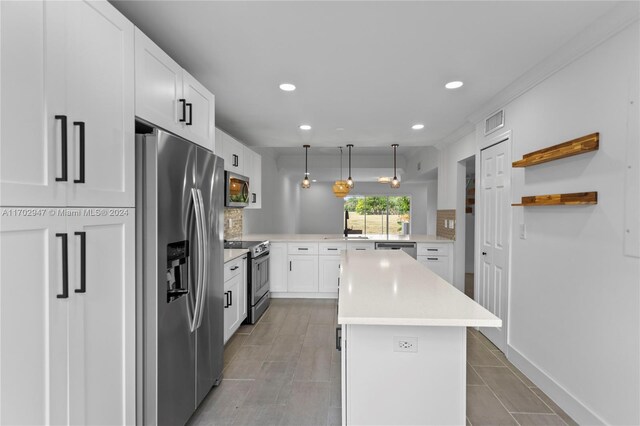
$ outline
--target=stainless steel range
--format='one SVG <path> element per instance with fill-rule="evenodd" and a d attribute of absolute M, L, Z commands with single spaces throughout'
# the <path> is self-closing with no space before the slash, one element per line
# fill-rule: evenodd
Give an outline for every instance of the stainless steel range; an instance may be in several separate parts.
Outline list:
<path fill-rule="evenodd" d="M 247 280 L 248 284 L 247 294 L 249 307 L 246 321 L 251 324 L 255 324 L 270 305 L 269 262 L 270 241 L 225 241 L 224 248 L 243 249 L 249 249 L 249 264 Z"/>

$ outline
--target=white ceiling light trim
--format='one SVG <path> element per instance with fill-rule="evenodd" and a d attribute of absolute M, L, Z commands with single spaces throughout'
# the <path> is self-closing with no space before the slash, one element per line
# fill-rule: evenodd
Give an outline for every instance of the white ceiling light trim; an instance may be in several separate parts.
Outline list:
<path fill-rule="evenodd" d="M 420 130 L 424 128 L 425 127 L 424 124 L 421 124 L 420 123 L 412 125 L 412 129 L 415 130 Z"/>
<path fill-rule="evenodd" d="M 279 85 L 279 88 L 284 91 L 292 91 L 296 90 L 296 86 L 294 84 L 288 83 L 283 83 Z"/>
<path fill-rule="evenodd" d="M 452 81 L 445 84 L 445 88 L 450 89 L 457 89 L 463 86 L 465 84 L 461 81 Z"/>

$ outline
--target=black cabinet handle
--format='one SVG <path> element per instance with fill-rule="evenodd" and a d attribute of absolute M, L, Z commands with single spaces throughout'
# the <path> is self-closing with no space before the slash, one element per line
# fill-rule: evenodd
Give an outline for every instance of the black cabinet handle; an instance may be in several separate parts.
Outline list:
<path fill-rule="evenodd" d="M 438 251 L 438 249 L 436 248 L 427 248 L 427 251 Z"/>
<path fill-rule="evenodd" d="M 85 183 L 85 122 L 75 121 L 74 120 L 73 125 L 79 127 L 79 156 L 80 160 L 79 167 L 79 175 L 80 175 L 79 179 L 74 179 L 74 183 Z"/>
<path fill-rule="evenodd" d="M 186 125 L 192 125 L 192 113 L 193 107 L 192 103 L 186 103 L 186 105 L 189 109 L 189 119 L 186 123 Z"/>
<path fill-rule="evenodd" d="M 341 351 L 341 327 L 336 327 L 336 349 L 339 351 Z"/>
<path fill-rule="evenodd" d="M 255 193 L 252 193 L 252 203 L 256 203 L 257 198 Z"/>
<path fill-rule="evenodd" d="M 63 289 L 62 294 L 58 294 L 56 298 L 68 298 L 69 283 L 68 268 L 68 248 L 67 233 L 55 233 L 56 237 L 62 238 L 62 259 Z"/>
<path fill-rule="evenodd" d="M 230 267 L 230 271 L 234 271 L 238 269 L 239 267 L 240 266 L 235 266 L 231 268 Z"/>
<path fill-rule="evenodd" d="M 182 118 L 178 120 L 180 121 L 178 122 L 186 122 L 186 99 L 179 99 L 179 102 L 182 103 Z"/>
<path fill-rule="evenodd" d="M 224 307 L 225 309 L 229 307 L 228 294 L 228 292 L 226 292 L 224 293 L 225 297 L 225 305 Z"/>
<path fill-rule="evenodd" d="M 231 289 L 229 292 L 230 303 L 229 301 L 229 306 L 233 306 L 233 295 Z"/>
<path fill-rule="evenodd" d="M 240 166 L 239 165 L 239 156 L 237 154 L 233 154 L 232 157 L 233 158 L 232 165 L 236 167 Z"/>
<path fill-rule="evenodd" d="M 339 249 L 335 248 L 327 248 L 327 250 L 332 251 L 336 251 Z"/>
<path fill-rule="evenodd" d="M 435 260 L 435 261 L 439 260 L 438 258 L 428 257 L 427 256 L 427 260 Z"/>
<path fill-rule="evenodd" d="M 309 249 L 307 248 L 303 248 L 299 247 L 298 250 L 301 251 L 306 251 Z"/>
<path fill-rule="evenodd" d="M 292 271 L 292 261 L 288 262 L 290 263 L 290 271 Z"/>
<path fill-rule="evenodd" d="M 80 237 L 81 250 L 80 255 L 80 289 L 76 289 L 74 293 L 86 293 L 86 232 L 76 232 L 73 234 Z"/>
<path fill-rule="evenodd" d="M 55 181 L 67 181 L 68 177 L 67 160 L 67 115 L 55 115 L 55 120 L 61 120 L 61 145 L 62 167 L 62 177 L 56 177 Z"/>

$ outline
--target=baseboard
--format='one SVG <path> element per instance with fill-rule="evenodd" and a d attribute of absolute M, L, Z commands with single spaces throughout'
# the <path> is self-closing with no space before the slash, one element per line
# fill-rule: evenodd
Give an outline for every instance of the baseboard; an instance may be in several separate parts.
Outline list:
<path fill-rule="evenodd" d="M 271 298 L 290 298 L 295 299 L 299 298 L 310 299 L 338 299 L 338 293 L 333 293 L 329 292 L 325 293 L 312 293 L 290 292 L 271 292 L 270 295 Z"/>
<path fill-rule="evenodd" d="M 603 420 L 542 370 L 512 346 L 508 344 L 508 353 L 507 358 L 537 386 L 557 404 L 561 408 L 579 424 L 592 425 L 603 425 L 607 423 Z"/>

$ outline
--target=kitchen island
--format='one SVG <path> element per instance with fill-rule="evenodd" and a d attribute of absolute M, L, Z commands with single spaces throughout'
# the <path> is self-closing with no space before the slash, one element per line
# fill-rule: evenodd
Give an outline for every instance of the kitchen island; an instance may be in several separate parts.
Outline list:
<path fill-rule="evenodd" d="M 405 253 L 396 251 L 348 251 L 342 252 L 338 309 L 338 322 L 341 326 L 340 344 L 342 351 L 342 420 L 345 425 L 400 424 L 464 425 L 466 413 L 466 326 L 501 327 L 501 320 Z"/>

